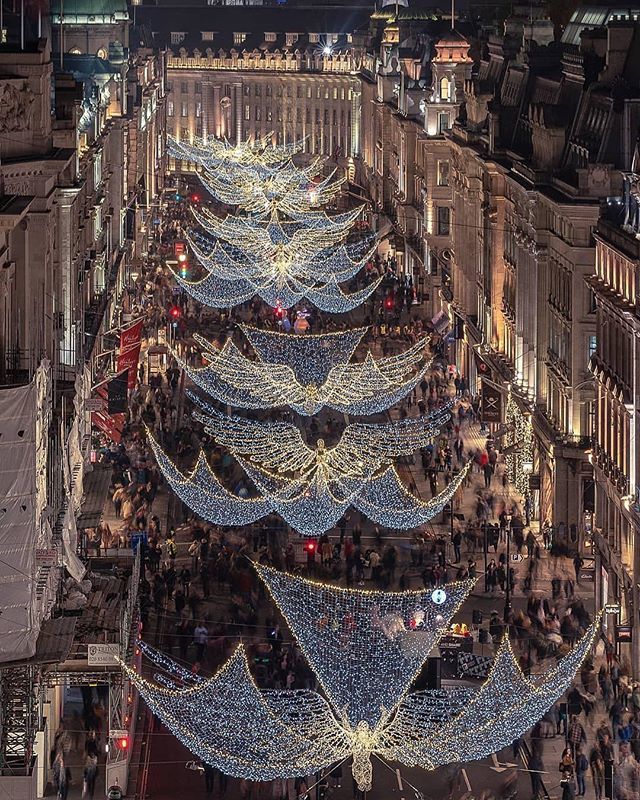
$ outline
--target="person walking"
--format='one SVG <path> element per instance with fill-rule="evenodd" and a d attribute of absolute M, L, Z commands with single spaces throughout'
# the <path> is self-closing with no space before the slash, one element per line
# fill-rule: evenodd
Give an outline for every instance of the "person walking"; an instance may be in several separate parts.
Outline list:
<path fill-rule="evenodd" d="M 586 756 L 582 751 L 581 745 L 578 745 L 576 753 L 575 764 L 575 770 L 577 786 L 577 796 L 584 796 L 586 792 L 585 779 L 585 775 L 589 766 L 589 762 Z"/>
<path fill-rule="evenodd" d="M 91 755 L 87 755 L 86 758 L 83 773 L 83 789 L 82 796 L 83 800 L 93 800 L 95 791 L 96 780 L 98 775 L 98 758 L 96 753 Z"/>
<path fill-rule="evenodd" d="M 598 746 L 594 746 L 591 751 L 590 758 L 590 768 L 596 800 L 601 800 L 603 795 L 604 785 L 604 762 L 602 754 Z"/>
<path fill-rule="evenodd" d="M 194 631 L 193 639 L 196 646 L 196 660 L 199 662 L 203 662 L 208 642 L 208 630 L 203 621 L 201 621 Z"/>
<path fill-rule="evenodd" d="M 572 715 L 568 731 L 567 738 L 568 744 L 570 745 L 572 757 L 574 762 L 576 761 L 578 751 L 583 743 L 586 743 L 586 734 L 584 728 L 575 714 Z"/>

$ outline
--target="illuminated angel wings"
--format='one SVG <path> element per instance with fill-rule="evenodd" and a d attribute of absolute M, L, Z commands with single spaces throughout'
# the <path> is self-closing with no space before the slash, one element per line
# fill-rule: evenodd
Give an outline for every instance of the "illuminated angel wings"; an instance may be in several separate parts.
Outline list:
<path fill-rule="evenodd" d="M 223 414 L 201 401 L 207 413 L 195 412 L 194 416 L 203 424 L 207 433 L 237 456 L 244 456 L 249 463 L 277 476 L 294 474 L 297 480 L 309 480 L 318 470 L 326 483 L 348 478 L 368 479 L 399 456 L 407 455 L 427 445 L 450 417 L 450 408 L 444 408 L 429 416 L 395 421 L 380 424 L 352 423 L 346 426 L 338 443 L 327 448 L 323 439 L 318 439 L 314 448 L 305 443 L 298 426 L 283 422 L 261 422 L 237 416 Z"/>
<path fill-rule="evenodd" d="M 410 684 L 473 585 L 470 581 L 444 586 L 445 602 L 439 607 L 427 591 L 388 593 L 332 587 L 262 567 L 256 567 L 322 685 L 329 702 L 312 690 L 261 691 L 252 678 L 242 645 L 212 678 L 180 688 L 170 680 L 161 685 L 145 680 L 137 671 L 123 667 L 151 709 L 197 757 L 227 774 L 252 780 L 305 776 L 352 757 L 353 775 L 361 790 L 371 789 L 372 757 L 427 769 L 450 763 L 480 759 L 507 746 L 522 735 L 563 695 L 594 642 L 599 620 L 595 621 L 570 653 L 542 674 L 526 678 L 506 637 L 498 648 L 487 680 L 481 688 L 410 693 Z M 170 675 L 181 671 L 167 656 L 155 660 Z"/>
<path fill-rule="evenodd" d="M 204 357 L 208 362 L 204 368 L 193 368 L 177 357 L 180 364 L 194 384 L 220 402 L 245 409 L 262 409 L 286 406 L 305 416 L 312 416 L 326 406 L 346 414 L 369 415 L 389 408 L 412 391 L 429 369 L 431 363 L 426 340 L 420 340 L 401 354 L 376 360 L 369 350 L 361 363 L 347 363 L 351 353 L 346 351 L 343 360 L 321 374 L 304 375 L 296 365 L 267 359 L 259 351 L 256 361 L 245 357 L 230 338 L 220 350 L 196 334 L 195 338 L 201 346 Z M 266 332 L 259 332 L 275 341 L 284 337 L 293 345 L 302 341 L 307 345 L 308 363 L 315 365 L 336 334 L 320 335 L 288 335 Z M 301 359 L 303 366 L 307 359 Z"/>
<path fill-rule="evenodd" d="M 433 519 L 446 506 L 465 480 L 470 464 L 461 470 L 444 490 L 431 500 L 423 501 L 405 488 L 395 467 L 389 466 L 379 474 L 367 479 L 360 477 L 347 477 L 336 479 L 329 484 L 320 478 L 318 469 L 311 478 L 281 478 L 259 468 L 239 455 L 238 461 L 259 493 L 255 496 L 236 494 L 225 488 L 201 452 L 190 474 L 184 474 L 166 455 L 158 443 L 149 434 L 149 440 L 159 467 L 173 492 L 197 514 L 213 524 L 227 526 L 242 526 L 250 524 L 275 511 L 298 533 L 308 536 L 318 536 L 334 527 L 349 507 L 356 508 L 375 523 L 397 530 L 415 528 Z"/>

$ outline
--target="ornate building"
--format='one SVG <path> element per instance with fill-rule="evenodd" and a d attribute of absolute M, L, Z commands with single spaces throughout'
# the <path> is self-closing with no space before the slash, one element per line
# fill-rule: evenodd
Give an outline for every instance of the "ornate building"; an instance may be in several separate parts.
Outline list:
<path fill-rule="evenodd" d="M 236 141 L 274 131 L 278 144 L 306 138 L 307 152 L 325 154 L 346 161 L 359 153 L 361 106 L 360 80 L 358 74 L 362 56 L 362 43 L 353 25 L 366 24 L 368 17 L 364 8 L 357 9 L 346 20 L 341 13 L 325 14 L 321 10 L 255 9 L 248 15 L 235 8 L 202 9 L 186 8 L 179 17 L 169 8 L 141 7 L 137 12 L 137 41 L 158 48 L 169 47 L 167 63 L 169 93 L 167 111 L 169 132 L 179 140 L 192 142 L 195 137 L 223 136 Z"/>

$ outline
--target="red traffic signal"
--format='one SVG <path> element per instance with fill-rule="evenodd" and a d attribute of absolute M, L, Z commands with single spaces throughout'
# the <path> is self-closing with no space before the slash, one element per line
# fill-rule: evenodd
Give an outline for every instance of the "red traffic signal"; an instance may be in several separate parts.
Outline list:
<path fill-rule="evenodd" d="M 393 309 L 393 308 L 395 304 L 395 299 L 393 294 L 388 294 L 384 301 L 385 308 L 389 310 Z"/>
<path fill-rule="evenodd" d="M 317 545 L 315 540 L 307 540 L 307 541 L 304 546 L 304 548 L 306 552 L 311 554 L 315 552 L 316 548 Z"/>
<path fill-rule="evenodd" d="M 274 314 L 277 319 L 281 320 L 285 317 L 286 313 L 286 311 L 282 306 L 278 305 L 274 308 Z"/>
<path fill-rule="evenodd" d="M 191 201 L 196 204 L 199 203 L 201 198 L 200 197 L 197 193 L 193 193 L 191 196 Z"/>
<path fill-rule="evenodd" d="M 129 740 L 127 735 L 126 737 L 122 737 L 118 739 L 118 745 L 121 750 L 127 750 L 129 745 Z"/>
<path fill-rule="evenodd" d="M 181 316 L 181 309 L 177 306 L 172 306 L 169 312 L 170 317 L 175 321 L 179 320 Z"/>

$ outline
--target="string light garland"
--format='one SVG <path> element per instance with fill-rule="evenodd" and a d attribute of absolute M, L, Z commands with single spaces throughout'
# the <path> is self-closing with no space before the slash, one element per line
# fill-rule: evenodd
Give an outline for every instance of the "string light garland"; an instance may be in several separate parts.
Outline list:
<path fill-rule="evenodd" d="M 235 456 L 242 455 L 252 463 L 279 475 L 296 473 L 298 479 L 307 480 L 317 472 L 326 484 L 345 477 L 368 479 L 398 457 L 408 455 L 427 445 L 450 418 L 450 407 L 440 409 L 431 416 L 403 419 L 380 424 L 352 423 L 346 426 L 338 443 L 329 448 L 320 437 L 312 448 L 306 444 L 297 425 L 284 422 L 260 422 L 237 416 L 223 414 L 210 407 L 206 414 L 196 411 L 193 416 L 204 425 L 206 432 Z"/>
<path fill-rule="evenodd" d="M 403 530 L 415 528 L 433 519 L 452 499 L 466 477 L 470 464 L 466 465 L 442 492 L 428 501 L 422 501 L 404 487 L 395 467 L 389 467 L 379 475 L 366 481 L 361 478 L 342 478 L 327 484 L 314 474 L 310 480 L 277 478 L 240 458 L 238 460 L 250 480 L 260 493 L 259 497 L 249 497 L 249 490 L 243 497 L 228 491 L 221 483 L 201 451 L 194 468 L 189 475 L 184 475 L 166 455 L 149 432 L 148 439 L 163 475 L 173 492 L 195 513 L 213 524 L 227 526 L 242 526 L 250 524 L 275 511 L 299 534 L 306 536 L 318 536 L 334 527 L 349 507 L 353 507 L 377 523 L 390 529 Z"/>
<path fill-rule="evenodd" d="M 530 493 L 529 479 L 534 463 L 534 437 L 531 417 L 522 413 L 511 392 L 509 391 L 505 414 L 505 421 L 507 429 L 504 442 L 506 451 L 504 456 L 508 479 L 523 497 L 528 497 Z M 524 464 L 529 464 L 529 470 L 525 469 Z"/>
<path fill-rule="evenodd" d="M 264 214 L 276 209 L 285 214 L 302 210 L 310 210 L 334 201 L 342 190 L 346 180 L 346 176 L 337 176 L 337 169 L 332 171 L 328 176 L 313 180 L 318 174 L 317 162 L 302 170 L 290 164 L 283 165 L 266 176 L 252 169 L 237 169 L 225 170 L 217 166 L 215 170 L 206 168 L 197 174 L 204 188 L 214 197 L 225 204 L 238 206 L 248 213 Z"/>
<path fill-rule="evenodd" d="M 401 354 L 376 360 L 370 350 L 360 363 L 336 363 L 327 370 L 322 369 L 323 357 L 327 352 L 327 336 L 283 334 L 281 350 L 286 352 L 284 364 L 282 358 L 271 359 L 266 363 L 259 355 L 257 361 L 245 357 L 230 339 L 219 349 L 196 334 L 194 338 L 202 347 L 207 364 L 204 368 L 191 367 L 174 353 L 179 364 L 191 381 L 213 398 L 225 404 L 248 409 L 265 409 L 287 405 L 301 415 L 311 416 L 328 407 L 346 414 L 369 415 L 387 409 L 412 391 L 431 366 L 426 340 L 421 340 Z M 304 375 L 301 382 L 297 373 Z M 296 367 L 288 366 L 290 360 Z"/>
<path fill-rule="evenodd" d="M 209 139 L 205 141 L 198 137 L 194 137 L 193 144 L 177 140 L 172 136 L 167 136 L 167 149 L 170 156 L 204 166 L 214 167 L 218 164 L 234 164 L 243 166 L 274 167 L 289 160 L 297 154 L 303 152 L 306 139 L 299 140 L 283 146 L 273 146 L 274 136 L 272 132 L 262 137 L 234 144 L 225 139 Z"/>
<path fill-rule="evenodd" d="M 361 792 L 372 789 L 372 757 L 430 770 L 439 765 L 481 759 L 507 746 L 524 734 L 565 692 L 594 643 L 599 624 L 598 618 L 570 653 L 546 673 L 529 678 L 523 675 L 506 635 L 500 645 L 486 683 L 478 690 L 461 688 L 410 693 L 410 686 L 473 585 L 471 580 L 443 587 L 444 602 L 436 605 L 428 591 L 384 592 L 335 588 L 259 565 L 255 566 L 300 645 L 330 702 L 311 690 L 260 690 L 252 677 L 242 644 L 212 678 L 178 688 L 154 684 L 126 665 L 121 666 L 154 713 L 202 762 L 234 776 L 255 781 L 306 776 L 351 756 L 353 777 Z M 180 674 L 175 670 L 162 658 L 169 675 Z"/>

